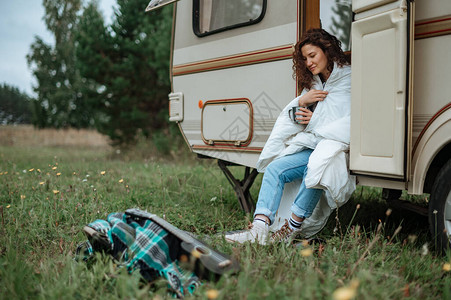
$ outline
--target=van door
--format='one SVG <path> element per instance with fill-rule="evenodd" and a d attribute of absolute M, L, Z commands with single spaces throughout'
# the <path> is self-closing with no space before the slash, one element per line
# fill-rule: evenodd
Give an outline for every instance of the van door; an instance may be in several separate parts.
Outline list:
<path fill-rule="evenodd" d="M 377 0 L 353 0 L 352 8 L 355 16 L 352 26 L 352 93 L 351 116 L 350 169 L 354 174 L 369 175 L 378 177 L 408 180 L 411 142 L 410 133 L 411 122 L 410 111 L 412 93 L 411 86 L 413 47 L 413 29 L 414 3 L 409 1 Z"/>

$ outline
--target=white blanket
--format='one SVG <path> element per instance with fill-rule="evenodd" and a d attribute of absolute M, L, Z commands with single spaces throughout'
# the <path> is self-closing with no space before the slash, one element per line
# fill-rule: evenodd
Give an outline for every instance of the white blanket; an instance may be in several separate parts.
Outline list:
<path fill-rule="evenodd" d="M 333 209 L 342 205 L 348 200 L 355 188 L 355 177 L 349 175 L 348 164 L 348 155 L 350 135 L 350 105 L 351 71 L 350 66 L 339 67 L 335 64 L 334 69 L 324 87 L 318 75 L 314 77 L 314 82 L 312 89 L 329 91 L 327 97 L 322 101 L 318 103 L 308 125 L 300 125 L 293 122 L 288 115 L 288 109 L 298 105 L 299 98 L 309 90 L 304 90 L 300 96 L 289 103 L 282 111 L 277 120 L 269 138 L 257 162 L 257 170 L 262 173 L 270 162 L 280 157 L 301 151 L 306 148 L 315 149 L 309 159 L 307 175 L 305 179 L 307 188 L 320 188 L 326 190 L 311 216 L 305 220 L 302 229 L 302 234 L 307 237 L 314 235 L 323 228 L 329 216 Z"/>

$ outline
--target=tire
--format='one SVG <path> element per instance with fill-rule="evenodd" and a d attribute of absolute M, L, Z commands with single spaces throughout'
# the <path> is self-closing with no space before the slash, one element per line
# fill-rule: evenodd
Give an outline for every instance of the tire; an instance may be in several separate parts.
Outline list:
<path fill-rule="evenodd" d="M 440 170 L 434 182 L 431 193 L 429 208 L 429 223 L 431 232 L 436 246 L 439 251 L 442 250 L 444 253 L 447 249 L 451 249 L 451 160 L 449 160 Z"/>

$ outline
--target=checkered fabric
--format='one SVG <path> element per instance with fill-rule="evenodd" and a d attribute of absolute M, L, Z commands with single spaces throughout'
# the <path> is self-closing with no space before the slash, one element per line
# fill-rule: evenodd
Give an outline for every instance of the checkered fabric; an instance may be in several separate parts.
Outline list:
<path fill-rule="evenodd" d="M 180 267 L 177 259 L 182 251 L 179 240 L 156 223 L 147 219 L 133 219 L 123 213 L 112 213 L 107 217 L 107 221 L 103 220 L 97 220 L 87 225 L 107 237 L 111 245 L 111 253 L 115 259 L 119 261 L 131 272 L 138 270 L 146 281 L 152 281 L 160 277 L 165 278 L 168 282 L 170 287 L 179 297 L 189 293 L 190 295 L 199 284 L 199 279 L 194 273 L 184 270 Z M 90 245 L 81 245 L 80 252 L 85 255 L 91 255 L 96 252 L 105 249 L 95 249 L 94 242 L 86 242 Z"/>

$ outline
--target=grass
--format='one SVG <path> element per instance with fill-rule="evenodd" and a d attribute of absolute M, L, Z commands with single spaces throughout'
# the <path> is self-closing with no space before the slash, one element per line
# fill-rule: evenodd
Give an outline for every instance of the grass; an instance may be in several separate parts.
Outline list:
<path fill-rule="evenodd" d="M 107 214 L 135 207 L 155 213 L 182 229 L 208 236 L 210 244 L 217 249 L 233 256 L 240 262 L 241 270 L 239 274 L 223 276 L 218 282 L 204 282 L 192 297 L 206 299 L 211 291 L 218 291 L 217 299 L 330 299 L 336 293 L 354 293 L 357 299 L 451 299 L 451 273 L 442 267 L 451 261 L 451 255 L 439 256 L 432 250 L 433 238 L 428 235 L 426 218 L 414 214 L 394 210 L 386 214 L 388 206 L 380 197 L 380 189 L 359 187 L 350 201 L 331 216 L 326 227 L 318 236 L 327 241 L 323 248 L 317 245 L 293 247 L 279 244 L 264 246 L 250 244 L 240 245 L 229 244 L 215 234 L 222 231 L 240 229 L 246 226 L 248 217 L 241 211 L 232 188 L 213 160 L 197 160 L 193 154 L 181 153 L 164 158 L 151 156 L 145 152 L 117 152 L 108 148 L 44 147 L 0 147 L 0 299 L 73 299 L 152 299 L 170 298 L 163 280 L 150 285 L 143 282 L 136 273 L 131 275 L 117 266 L 108 257 L 100 257 L 90 266 L 73 260 L 76 245 L 86 239 L 81 230 L 84 225 L 96 219 L 105 219 Z M 256 200 L 261 179 L 260 175 L 250 192 Z M 233 171 L 239 174 L 242 170 L 234 167 Z"/>

